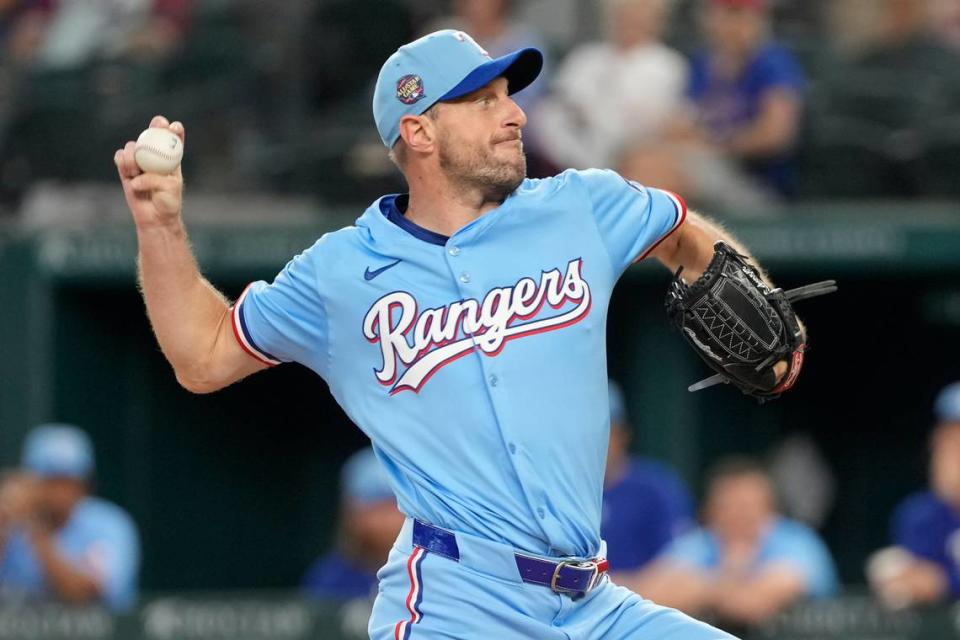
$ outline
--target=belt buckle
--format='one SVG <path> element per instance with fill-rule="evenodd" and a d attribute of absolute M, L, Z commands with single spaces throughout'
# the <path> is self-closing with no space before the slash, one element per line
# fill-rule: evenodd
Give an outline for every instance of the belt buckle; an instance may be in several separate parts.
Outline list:
<path fill-rule="evenodd" d="M 595 560 L 588 563 L 592 566 L 593 572 L 588 582 L 585 592 L 592 591 L 596 587 L 599 582 L 601 575 L 600 563 Z"/>
<path fill-rule="evenodd" d="M 594 560 L 584 562 L 563 560 L 557 563 L 550 582 L 550 587 L 553 592 L 560 594 L 567 592 L 587 593 L 595 587 L 600 575 L 600 563 Z M 577 590 L 576 591 L 562 587 L 558 587 L 556 583 L 560 576 L 560 573 L 565 566 L 569 566 L 582 569 L 592 569 L 592 574 L 583 589 Z"/>

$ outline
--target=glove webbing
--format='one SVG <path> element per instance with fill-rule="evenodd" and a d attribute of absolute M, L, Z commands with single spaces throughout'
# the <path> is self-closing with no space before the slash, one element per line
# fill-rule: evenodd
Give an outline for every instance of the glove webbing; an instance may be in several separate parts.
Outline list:
<path fill-rule="evenodd" d="M 838 290 L 835 280 L 826 280 L 795 288 L 784 292 L 784 295 L 790 303 L 794 302 L 804 300 L 832 293 Z M 717 373 L 689 386 L 687 391 L 694 392 L 708 388 L 717 384 L 729 384 L 730 380 L 722 374 Z M 758 366 L 758 370 L 767 364 L 765 362 Z"/>

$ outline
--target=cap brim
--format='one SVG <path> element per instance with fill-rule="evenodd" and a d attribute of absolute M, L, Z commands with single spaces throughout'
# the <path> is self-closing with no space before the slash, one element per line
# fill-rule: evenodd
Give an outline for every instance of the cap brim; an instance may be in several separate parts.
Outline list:
<path fill-rule="evenodd" d="M 513 94 L 530 85 L 539 75 L 543 66 L 543 55 L 541 51 L 535 48 L 525 48 L 492 60 L 479 66 L 471 72 L 459 83 L 444 95 L 440 97 L 438 101 L 446 101 L 464 96 L 485 86 L 495 79 L 502 76 L 508 80 L 508 93 Z"/>

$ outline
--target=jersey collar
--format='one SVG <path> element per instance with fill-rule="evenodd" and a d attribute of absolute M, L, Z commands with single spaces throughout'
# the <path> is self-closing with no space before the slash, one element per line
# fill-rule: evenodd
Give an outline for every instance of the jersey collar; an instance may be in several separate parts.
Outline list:
<path fill-rule="evenodd" d="M 404 216 L 409 199 L 409 194 L 390 194 L 380 198 L 372 204 L 356 222 L 357 226 L 366 229 L 372 234 L 371 238 L 375 243 L 377 237 L 386 234 L 412 247 L 445 246 L 452 238 L 418 226 Z M 474 239 L 483 233 L 506 214 L 519 192 L 531 187 L 536 181 L 527 179 L 518 189 L 509 195 L 503 204 L 466 225 L 452 236 L 455 240 L 464 234 Z"/>
<path fill-rule="evenodd" d="M 449 237 L 424 228 L 406 218 L 405 214 L 409 201 L 409 194 L 394 194 L 383 197 L 379 202 L 379 209 L 386 219 L 416 238 L 429 243 L 445 247 Z"/>

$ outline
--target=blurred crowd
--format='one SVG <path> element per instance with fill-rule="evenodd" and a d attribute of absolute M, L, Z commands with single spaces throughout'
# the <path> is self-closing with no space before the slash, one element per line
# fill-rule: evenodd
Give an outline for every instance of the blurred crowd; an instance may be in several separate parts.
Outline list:
<path fill-rule="evenodd" d="M 548 53 L 547 73 L 517 98 L 530 117 L 525 144 L 532 176 L 547 175 L 568 167 L 607 166 L 641 182 L 673 190 L 709 211 L 732 215 L 763 214 L 800 197 L 959 197 L 960 185 L 954 178 L 960 161 L 960 80 L 954 69 L 960 55 L 960 0 L 521 0 L 284 0 L 282 12 L 251 0 L 1 0 L 0 9 L 0 206 L 13 213 L 33 186 L 46 181 L 110 181 L 110 150 L 136 133 L 158 111 L 185 122 L 191 135 L 184 169 L 193 186 L 306 194 L 330 204 L 365 202 L 402 184 L 377 140 L 370 111 L 372 86 L 381 62 L 400 44 L 436 28 L 455 27 L 470 33 L 495 56 L 521 46 L 538 46 Z"/>
<path fill-rule="evenodd" d="M 716 460 L 705 474 L 699 505 L 681 476 L 666 463 L 637 454 L 623 391 L 611 380 L 609 399 L 611 428 L 604 486 L 601 531 L 612 580 L 658 602 L 708 619 L 735 633 L 746 632 L 800 601 L 838 596 L 841 586 L 830 550 L 817 532 L 824 514 L 791 497 L 830 472 L 801 464 L 802 473 L 790 473 L 789 456 L 777 455 L 762 460 L 737 455 Z M 0 474 L 0 603 L 47 602 L 98 604 L 117 612 L 127 611 L 137 600 L 140 549 L 136 525 L 121 507 L 93 495 L 95 472 L 93 443 L 84 431 L 71 425 L 45 424 L 30 431 L 24 440 L 20 466 Z M 884 606 L 896 609 L 960 600 L 960 384 L 947 385 L 935 399 L 930 435 L 928 488 L 903 498 L 890 515 L 889 546 L 871 553 L 864 568 L 865 582 Z M 340 471 L 340 499 L 332 546 L 305 570 L 301 588 L 307 597 L 343 605 L 345 632 L 363 636 L 377 586 L 377 570 L 383 565 L 405 518 L 398 508 L 389 480 L 373 449 L 368 447 L 351 454 Z"/>

